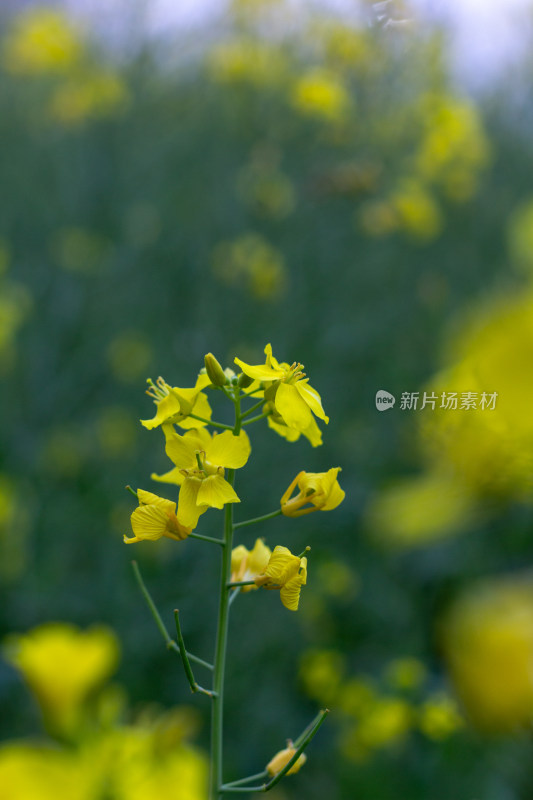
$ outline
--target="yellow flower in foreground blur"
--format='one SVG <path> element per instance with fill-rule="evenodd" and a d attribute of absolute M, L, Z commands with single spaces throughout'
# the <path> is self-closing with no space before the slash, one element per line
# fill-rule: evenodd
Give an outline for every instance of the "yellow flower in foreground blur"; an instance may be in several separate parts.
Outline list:
<path fill-rule="evenodd" d="M 327 423 L 329 419 L 324 412 L 319 393 L 309 385 L 309 380 L 302 371 L 303 365 L 295 362 L 291 365 L 284 362 L 279 362 L 273 357 L 271 344 L 267 344 L 264 351 L 266 356 L 265 364 L 257 365 L 249 365 L 238 358 L 234 359 L 246 376 L 265 384 L 265 400 L 274 403 L 276 414 L 273 418 L 274 425 L 271 426 L 279 433 L 278 429 L 284 425 L 300 434 L 301 432 L 308 437 L 313 445 L 320 443 L 320 433 L 314 419 L 313 414 Z M 297 437 L 286 437 L 290 440 Z"/>
<path fill-rule="evenodd" d="M 53 73 L 67 73 L 78 60 L 82 48 L 79 40 L 72 26 L 64 15 L 50 8 L 35 8 L 18 15 L 4 45 L 3 61 L 8 71 L 15 74 L 27 75 Z"/>
<path fill-rule="evenodd" d="M 0 748 L 0 795 L 3 800 L 67 800 L 94 800 L 96 796 L 94 780 L 94 764 L 91 772 L 74 751 L 60 749 L 56 747 L 32 745 L 16 741 L 3 744 Z"/>
<path fill-rule="evenodd" d="M 178 517 L 185 526 L 195 527 L 199 518 L 209 507 L 222 508 L 226 503 L 241 502 L 235 491 L 224 477 L 225 468 L 236 469 L 245 465 L 251 452 L 251 446 L 247 434 L 243 431 L 236 437 L 231 430 L 212 436 L 206 429 L 191 430 L 182 436 L 175 433 L 171 426 L 164 425 L 166 440 L 166 453 L 176 466 L 166 474 L 160 476 L 152 475 L 153 479 L 181 485 L 178 506 Z"/>
<path fill-rule="evenodd" d="M 319 510 L 325 511 L 334 509 L 341 503 L 345 496 L 345 492 L 341 489 L 337 479 L 340 468 L 333 468 L 323 473 L 309 473 L 302 471 L 297 475 L 281 498 L 281 512 L 286 516 L 296 517 Z M 297 485 L 299 492 L 294 497 L 290 497 Z"/>
<path fill-rule="evenodd" d="M 267 765 L 266 769 L 270 776 L 273 777 L 279 772 L 280 772 L 296 753 L 296 749 L 290 741 L 287 748 L 278 752 Z M 302 766 L 307 762 L 307 756 L 303 752 L 286 774 L 289 775 L 298 772 Z"/>
<path fill-rule="evenodd" d="M 279 589 L 281 600 L 284 606 L 290 610 L 298 610 L 301 587 L 307 583 L 307 558 L 301 558 L 292 554 L 286 547 L 276 546 L 263 573 L 255 578 L 256 585 L 267 589 Z"/>
<path fill-rule="evenodd" d="M 269 547 L 265 545 L 263 539 L 257 538 L 254 547 L 250 552 L 244 545 L 240 545 L 232 550 L 231 567 L 231 582 L 253 580 L 266 569 L 272 552 Z M 259 588 L 254 585 L 240 587 L 242 592 L 245 592 Z"/>
<path fill-rule="evenodd" d="M 295 108 L 307 115 L 334 121 L 342 119 L 345 115 L 349 105 L 349 95 L 337 76 L 333 72 L 322 69 L 316 69 L 305 74 L 296 82 L 292 94 L 292 101 Z"/>
<path fill-rule="evenodd" d="M 191 532 L 192 528 L 183 525 L 176 515 L 176 503 L 144 490 L 138 489 L 137 494 L 139 501 L 139 506 L 131 515 L 131 525 L 135 536 L 130 538 L 124 536 L 124 543 L 133 543 L 145 540 L 158 540 L 163 536 L 180 541 L 186 539 Z"/>
<path fill-rule="evenodd" d="M 6 641 L 4 653 L 8 661 L 20 671 L 39 702 L 47 724 L 53 730 L 68 734 L 73 732 L 81 719 L 82 705 L 89 694 L 114 672 L 120 650 L 115 636 L 109 629 L 99 626 L 83 631 L 66 623 L 47 623 L 24 635 L 12 635 Z"/>
<path fill-rule="evenodd" d="M 444 620 L 443 633 L 444 649 L 453 682 L 470 720 L 480 729 L 490 732 L 511 732 L 521 728 L 530 728 L 533 718 L 533 581 L 529 578 L 510 578 L 488 581 L 471 589 L 458 599 Z"/>
<path fill-rule="evenodd" d="M 210 378 L 205 374 L 200 374 L 197 379 L 195 387 L 183 389 L 169 386 L 162 377 L 158 378 L 155 384 L 149 380 L 150 388 L 146 393 L 152 397 L 156 405 L 156 416 L 150 420 L 141 420 L 142 425 L 150 430 L 164 423 L 174 423 L 185 429 L 192 428 L 200 428 L 208 424 L 188 416 L 192 413 L 210 421 L 212 412 L 206 396 L 201 390 L 210 384 Z"/>
<path fill-rule="evenodd" d="M 119 75 L 109 70 L 92 70 L 84 74 L 76 74 L 56 89 L 51 100 L 50 109 L 52 116 L 58 121 L 64 124 L 74 124 L 81 123 L 88 119 L 103 117 L 122 111 L 126 107 L 128 100 L 128 93 L 126 85 Z"/>

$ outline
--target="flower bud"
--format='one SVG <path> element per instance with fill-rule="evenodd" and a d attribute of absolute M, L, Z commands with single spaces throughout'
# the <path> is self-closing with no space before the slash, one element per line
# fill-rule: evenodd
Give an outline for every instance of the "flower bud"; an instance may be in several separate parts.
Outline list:
<path fill-rule="evenodd" d="M 205 354 L 204 360 L 206 372 L 213 385 L 220 387 L 225 386 L 227 382 L 227 378 L 219 362 L 212 353 Z"/>
<path fill-rule="evenodd" d="M 296 749 L 292 746 L 292 742 L 288 742 L 290 746 L 285 749 L 278 752 L 271 760 L 266 767 L 266 769 L 271 777 L 273 777 L 282 770 L 291 758 L 295 755 Z M 306 755 L 302 753 L 291 768 L 287 772 L 288 775 L 298 772 L 307 759 Z"/>
<path fill-rule="evenodd" d="M 244 373 L 240 373 L 238 377 L 238 384 L 242 389 L 246 389 L 248 387 L 253 383 L 253 379 Z"/>

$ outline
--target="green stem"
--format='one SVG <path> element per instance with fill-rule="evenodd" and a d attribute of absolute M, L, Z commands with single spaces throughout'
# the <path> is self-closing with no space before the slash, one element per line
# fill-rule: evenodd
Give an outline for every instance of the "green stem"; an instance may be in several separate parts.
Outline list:
<path fill-rule="evenodd" d="M 213 537 L 210 537 L 205 535 L 194 533 L 190 533 L 188 538 L 193 538 L 212 543 L 215 543 L 224 546 L 225 544 L 224 540 Z"/>
<path fill-rule="evenodd" d="M 188 416 L 192 418 L 205 423 L 213 427 L 222 429 L 227 430 L 233 430 L 233 426 L 215 422 L 201 417 L 191 413 Z"/>
<path fill-rule="evenodd" d="M 248 425 L 254 422 L 265 418 L 269 416 L 271 412 L 269 411 L 256 416 L 249 419 L 244 422 L 243 425 Z"/>
<path fill-rule="evenodd" d="M 171 638 L 165 625 L 142 578 L 138 565 L 136 561 L 131 561 L 135 577 L 142 593 L 153 616 L 157 626 L 160 631 L 168 649 L 172 649 L 181 656 L 181 651 L 179 645 Z M 194 655 L 186 651 L 187 658 L 192 661 L 210 670 L 214 669 L 213 665 Z"/>
<path fill-rule="evenodd" d="M 263 405 L 264 405 L 265 401 L 264 398 L 263 398 L 248 409 L 242 414 L 241 419 L 245 418 L 256 410 Z"/>
<path fill-rule="evenodd" d="M 240 522 L 234 523 L 233 527 L 235 529 L 249 525 L 262 522 L 273 518 L 278 516 L 282 514 L 282 510 L 280 509 L 275 511 L 268 514 Z"/>
<path fill-rule="evenodd" d="M 215 696 L 213 692 L 202 687 L 196 682 L 187 654 L 179 620 L 179 610 L 175 609 L 174 612 L 179 649 L 184 669 L 192 691 L 194 693 L 199 692 L 207 695 L 213 698 Z"/>
<path fill-rule="evenodd" d="M 250 585 L 255 585 L 255 581 L 254 580 L 250 580 L 248 581 L 241 581 L 231 582 L 227 583 L 227 587 L 230 588 L 240 587 Z"/>
<path fill-rule="evenodd" d="M 262 771 L 262 772 L 249 776 L 245 778 L 225 784 L 226 788 L 239 786 L 249 782 L 253 780 L 260 779 L 267 777 L 268 773 L 266 770 Z"/>
<path fill-rule="evenodd" d="M 210 800 L 218 800 L 222 783 L 223 731 L 223 716 L 224 682 L 229 612 L 229 593 L 227 589 L 227 585 L 231 572 L 231 558 L 233 529 L 232 520 L 232 504 L 228 502 L 225 506 L 224 537 L 225 546 L 222 555 L 219 607 L 214 667 L 213 689 L 216 695 L 213 699 L 212 714 Z M 227 475 L 227 480 L 233 487 L 234 479 L 234 469 L 229 469 Z"/>
<path fill-rule="evenodd" d="M 273 788 L 288 772 L 298 759 L 305 748 L 316 734 L 330 710 L 326 709 L 321 711 L 313 721 L 298 738 L 295 752 L 291 758 L 279 772 L 267 783 L 259 786 L 245 787 L 240 787 L 235 784 L 243 783 L 241 781 L 222 785 L 221 789 L 223 793 L 244 792 L 266 792 Z"/>

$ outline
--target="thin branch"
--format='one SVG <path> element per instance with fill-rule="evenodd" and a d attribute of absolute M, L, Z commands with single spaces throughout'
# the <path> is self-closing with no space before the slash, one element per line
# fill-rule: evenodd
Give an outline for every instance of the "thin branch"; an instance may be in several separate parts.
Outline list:
<path fill-rule="evenodd" d="M 222 429 L 227 430 L 233 430 L 233 426 L 220 423 L 209 420 L 201 417 L 191 413 L 187 416 L 192 418 L 205 423 L 213 427 Z"/>
<path fill-rule="evenodd" d="M 249 525 L 262 522 L 273 518 L 278 516 L 282 514 L 281 508 L 273 512 L 254 518 L 240 522 L 234 523 L 233 527 L 235 529 Z"/>
<path fill-rule="evenodd" d="M 136 580 L 151 612 L 158 628 L 162 635 L 168 649 L 172 649 L 181 655 L 179 645 L 170 636 L 167 629 L 143 580 L 137 562 L 132 560 L 132 566 Z M 187 657 L 192 661 L 212 671 L 213 665 L 191 653 L 187 652 Z"/>
<path fill-rule="evenodd" d="M 174 613 L 176 625 L 178 644 L 184 669 L 192 691 L 194 693 L 200 692 L 214 698 L 215 693 L 202 687 L 196 682 L 187 654 L 179 620 L 179 611 L 175 608 Z"/>
<path fill-rule="evenodd" d="M 218 544 L 224 547 L 226 543 L 222 540 L 217 538 L 204 535 L 195 533 L 190 533 L 188 538 L 192 538 Z"/>
<path fill-rule="evenodd" d="M 244 427 L 245 426 L 248 425 L 254 422 L 265 418 L 271 415 L 269 410 L 268 412 L 266 412 L 251 418 L 242 423 Z"/>
<path fill-rule="evenodd" d="M 242 581 L 228 582 L 226 585 L 228 589 L 245 586 L 255 585 L 255 581 L 254 580 L 251 580 L 247 581 Z"/>
<path fill-rule="evenodd" d="M 303 732 L 296 741 L 298 743 L 295 752 L 291 758 L 279 772 L 267 783 L 257 786 L 248 786 L 244 787 L 239 785 L 250 779 L 244 779 L 227 784 L 222 785 L 220 788 L 221 792 L 227 793 L 240 792 L 266 792 L 273 788 L 288 772 L 297 761 L 305 748 L 310 742 L 315 735 L 325 719 L 330 710 L 324 708 L 315 718 L 312 722 Z M 251 776 L 252 779 L 266 774 L 261 773 L 256 776 Z"/>
<path fill-rule="evenodd" d="M 244 419 L 264 404 L 265 402 L 264 398 L 263 398 L 257 402 L 241 415 L 241 419 Z"/>

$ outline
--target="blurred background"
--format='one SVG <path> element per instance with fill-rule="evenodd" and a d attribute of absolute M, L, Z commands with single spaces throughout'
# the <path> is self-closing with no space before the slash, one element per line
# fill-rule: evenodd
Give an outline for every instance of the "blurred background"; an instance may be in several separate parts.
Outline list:
<path fill-rule="evenodd" d="M 101 2 L 13 2 L 2 3 L 0 51 L 0 378 L 0 637 L 0 782 L 5 800 L 152 800 L 204 800 L 209 731 L 209 703 L 191 695 L 178 659 L 166 649 L 133 579 L 130 561 L 135 558 L 169 628 L 178 605 L 188 649 L 209 660 L 213 655 L 218 554 L 200 541 L 122 544 L 135 503 L 123 486 L 157 489 L 149 474 L 168 469 L 161 432 L 145 430 L 138 422 L 153 415 L 145 378 L 163 375 L 171 385 L 192 387 L 208 350 L 229 367 L 235 356 L 259 364 L 268 341 L 279 360 L 302 361 L 331 418 L 321 447 L 281 439 L 265 425 L 252 427 L 253 458 L 238 475 L 239 520 L 274 510 L 295 473 L 341 466 L 346 499 L 336 511 L 245 528 L 237 541 L 251 547 L 257 535 L 298 552 L 310 543 L 309 579 L 296 615 L 269 592 L 246 593 L 232 607 L 225 743 L 227 781 L 258 771 L 327 704 L 332 713 L 309 748 L 306 768 L 276 787 L 272 799 L 529 800 L 532 795 L 533 641 L 532 500 L 533 450 L 533 215 L 531 3 L 291 2 L 287 0 L 233 0 L 227 3 Z M 218 536 L 223 514 L 213 511 L 201 518 L 201 533 Z M 395 407 L 379 412 L 374 398 L 380 389 L 395 395 Z M 419 393 L 417 407 L 401 407 L 404 394 Z M 483 407 L 482 394 L 497 394 L 495 408 Z M 441 399 L 457 392 L 457 409 Z"/>

